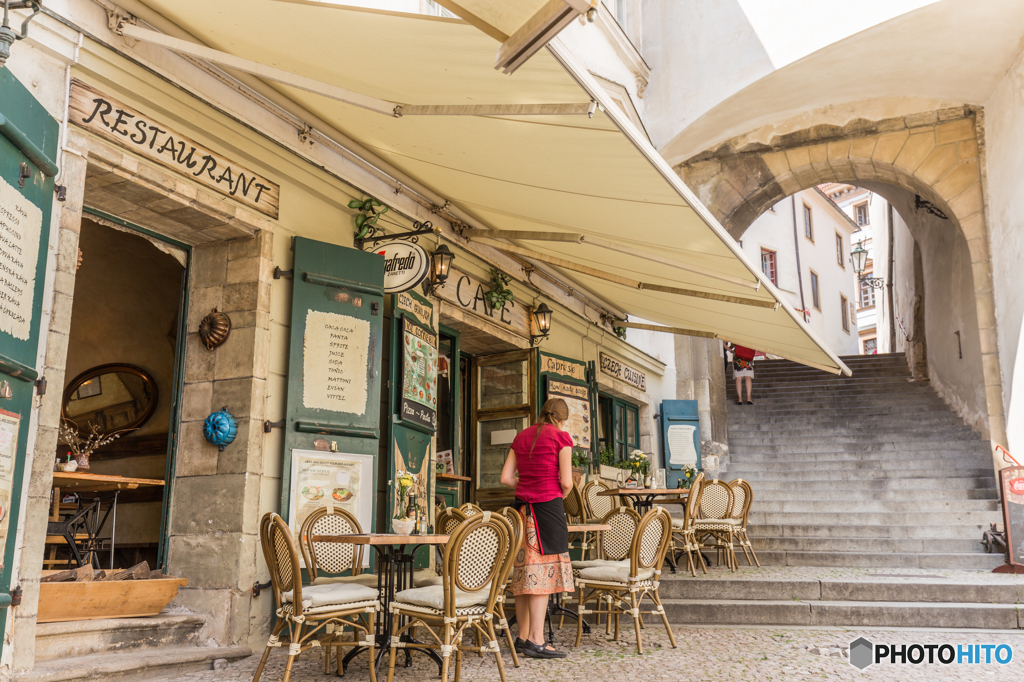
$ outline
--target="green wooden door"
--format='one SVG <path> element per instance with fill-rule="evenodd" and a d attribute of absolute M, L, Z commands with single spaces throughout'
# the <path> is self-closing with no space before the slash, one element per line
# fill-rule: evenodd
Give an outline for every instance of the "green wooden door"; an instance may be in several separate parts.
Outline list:
<path fill-rule="evenodd" d="M 31 408 L 37 371 L 37 355 L 53 192 L 59 126 L 23 85 L 6 69 L 0 69 L 0 546 L 2 550 L 0 574 L 0 632 L 4 628 L 11 600 L 12 564 L 19 519 Z M 60 385 L 50 389 L 59 393 Z"/>
<path fill-rule="evenodd" d="M 380 422 L 384 258 L 380 255 L 295 237 L 285 447 L 282 474 L 282 513 L 296 533 L 307 514 L 320 507 L 339 507 L 355 514 L 365 532 L 375 531 L 374 507 Z"/>

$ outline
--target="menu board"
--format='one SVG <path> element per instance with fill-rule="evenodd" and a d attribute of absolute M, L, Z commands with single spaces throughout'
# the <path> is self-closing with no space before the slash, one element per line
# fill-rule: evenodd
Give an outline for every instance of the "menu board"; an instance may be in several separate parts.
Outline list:
<path fill-rule="evenodd" d="M 3 548 L 6 544 L 9 527 L 9 520 L 11 509 L 17 446 L 20 423 L 20 415 L 0 409 L 0 571 L 3 567 L 3 559 L 5 555 Z"/>
<path fill-rule="evenodd" d="M 1000 471 L 1000 477 L 1004 498 L 1004 519 L 1008 552 L 1010 564 L 1024 565 L 1024 467 L 1006 467 Z"/>
<path fill-rule="evenodd" d="M 413 322 L 407 317 L 403 317 L 403 371 L 402 394 L 400 409 L 403 420 L 415 423 L 432 429 L 436 429 L 438 351 L 437 344 L 437 334 Z"/>
<path fill-rule="evenodd" d="M 590 392 L 587 386 L 556 381 L 549 379 L 547 383 L 547 400 L 556 397 L 564 399 L 569 409 L 569 417 L 564 428 L 572 437 L 575 445 L 587 449 L 591 449 L 592 437 L 592 427 L 590 407 Z"/>
<path fill-rule="evenodd" d="M 371 529 L 373 498 L 372 467 L 374 459 L 372 455 L 365 455 L 304 450 L 294 450 L 292 454 L 292 483 L 291 508 L 289 518 L 292 531 L 296 535 L 308 516 L 317 509 L 326 508 L 332 513 L 335 509 L 344 509 L 355 516 L 365 533 Z M 364 561 L 368 566 L 369 556 L 365 555 Z"/>
<path fill-rule="evenodd" d="M 33 299 L 37 260 L 42 223 L 42 212 L 37 206 L 28 200 L 12 185 L 0 177 L 0 330 L 22 341 L 29 339 L 33 309 Z"/>
<path fill-rule="evenodd" d="M 367 371 L 370 336 L 370 321 L 329 312 L 309 310 L 306 319 L 303 361 L 303 407 L 364 415 L 367 409 L 368 381 Z"/>
<path fill-rule="evenodd" d="M 667 427 L 667 441 L 670 465 L 681 467 L 688 464 L 696 466 L 698 454 L 694 444 L 694 434 L 697 429 L 695 425 L 674 424 Z"/>

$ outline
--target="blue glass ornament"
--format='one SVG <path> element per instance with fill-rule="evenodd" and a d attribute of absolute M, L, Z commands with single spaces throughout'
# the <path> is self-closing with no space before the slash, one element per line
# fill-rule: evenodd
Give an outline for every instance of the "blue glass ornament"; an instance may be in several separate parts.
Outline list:
<path fill-rule="evenodd" d="M 215 412 L 208 416 L 204 423 L 203 430 L 204 436 L 209 443 L 218 446 L 219 451 L 223 451 L 225 447 L 234 441 L 238 432 L 238 420 L 230 414 L 225 406 L 221 411 Z"/>

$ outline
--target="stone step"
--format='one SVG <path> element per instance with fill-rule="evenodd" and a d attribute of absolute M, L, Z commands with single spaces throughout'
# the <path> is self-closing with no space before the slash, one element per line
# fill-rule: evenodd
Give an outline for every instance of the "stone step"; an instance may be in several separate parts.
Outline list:
<path fill-rule="evenodd" d="M 864 567 L 879 568 L 965 569 L 970 570 L 991 570 L 1005 563 L 1005 558 L 1002 554 L 968 553 L 939 553 L 903 552 L 835 552 L 758 550 L 756 554 L 762 566 Z M 737 556 L 741 566 L 746 566 L 745 559 L 740 551 Z"/>
<path fill-rule="evenodd" d="M 1001 629 L 1018 629 L 1022 627 L 1016 606 L 1007 604 L 984 604 L 896 602 L 869 603 L 849 601 L 744 600 L 668 599 L 663 602 L 671 623 L 693 625 L 768 625 L 791 626 L 902 627 Z"/>
<path fill-rule="evenodd" d="M 845 513 L 833 512 L 761 512 L 751 511 L 748 518 L 748 525 L 753 526 L 764 524 L 798 525 L 815 524 L 833 525 L 837 527 L 837 535 L 846 525 L 907 525 L 935 523 L 938 519 L 936 513 L 920 512 L 870 512 L 850 511 Z M 979 524 L 1000 523 L 1003 515 L 998 512 L 974 511 L 966 512 L 944 512 L 941 516 L 941 522 L 951 524 Z"/>
<path fill-rule="evenodd" d="M 952 501 L 934 500 L 890 501 L 868 500 L 857 500 L 855 508 L 857 513 L 935 512 L 1001 512 L 1001 504 L 996 500 L 956 500 Z M 750 513 L 795 513 L 828 512 L 836 509 L 837 500 L 819 501 L 808 500 L 798 501 L 772 501 L 759 499 L 755 496 Z"/>
<path fill-rule="evenodd" d="M 939 433 L 923 434 L 876 433 L 872 434 L 844 435 L 840 434 L 809 436 L 799 436 L 766 434 L 755 437 L 729 437 L 730 449 L 755 447 L 760 445 L 778 447 L 808 447 L 818 443 L 827 444 L 831 447 L 850 446 L 855 448 L 883 445 L 890 445 L 894 447 L 910 447 L 919 450 L 941 447 L 945 449 L 965 447 L 975 451 L 988 451 L 988 444 L 971 434 L 972 438 L 951 436 Z M 852 449 L 845 447 L 841 451 Z"/>
<path fill-rule="evenodd" d="M 770 444 L 737 444 L 729 449 L 737 454 L 788 454 L 840 452 L 858 451 L 867 452 L 920 453 L 930 451 L 976 453 L 988 453 L 988 445 L 981 443 L 968 443 L 958 444 L 954 447 L 942 447 L 943 443 L 914 441 L 902 442 L 842 443 L 826 440 L 822 441 L 808 441 L 803 444 L 784 445 Z"/>
<path fill-rule="evenodd" d="M 814 422 L 807 420 L 765 423 L 753 421 L 741 423 L 730 424 L 729 431 L 730 435 L 742 436 L 769 433 L 780 435 L 805 435 L 824 432 L 841 434 L 848 432 L 855 435 L 862 433 L 876 433 L 880 431 L 904 432 L 904 427 L 910 428 L 912 432 L 929 430 L 954 432 L 973 431 L 970 427 L 950 417 L 943 417 L 938 419 L 921 417 L 912 425 L 881 415 L 873 420 L 853 419 L 840 422 L 830 419 L 824 419 Z"/>
<path fill-rule="evenodd" d="M 849 480 L 821 479 L 801 480 L 797 486 L 787 477 L 780 477 L 772 479 L 763 478 L 754 485 L 755 495 L 759 489 L 808 490 L 846 491 L 851 490 L 920 490 L 943 489 L 986 489 L 996 490 L 995 477 L 989 472 L 986 476 L 947 478 L 860 478 Z M 725 473 L 722 480 L 730 480 L 741 477 Z"/>
<path fill-rule="evenodd" d="M 729 471 L 729 479 L 740 477 L 752 482 L 757 481 L 784 480 L 794 482 L 815 481 L 832 481 L 830 482 L 889 479 L 922 479 L 949 478 L 955 476 L 966 478 L 979 478 L 992 475 L 992 469 L 981 469 L 965 468 L 959 469 L 947 468 L 948 476 L 940 476 L 928 475 L 943 470 L 939 468 L 927 469 L 881 470 L 857 470 L 809 471 L 793 470 L 786 467 L 770 470 L 742 472 L 742 477 Z"/>
<path fill-rule="evenodd" d="M 70 657 L 40 662 L 33 670 L 17 674 L 12 679 L 16 682 L 84 682 L 91 681 L 118 682 L 140 682 L 212 669 L 214 662 L 221 659 L 230 661 L 244 658 L 252 654 L 250 649 L 243 647 L 170 646 L 161 648 L 145 648 L 123 653 L 112 653 Z"/>
<path fill-rule="evenodd" d="M 838 469 L 853 462 L 894 461 L 920 461 L 915 459 L 896 459 L 891 451 L 845 451 L 841 452 L 809 453 L 765 453 L 731 452 L 729 460 L 730 471 L 736 464 L 759 464 L 766 468 L 774 468 L 780 466 L 796 466 L 800 463 L 811 462 L 834 463 Z M 932 450 L 925 453 L 928 459 L 949 459 L 966 462 L 972 462 L 974 466 L 982 468 L 992 461 L 987 449 L 983 451 L 941 450 Z"/>
<path fill-rule="evenodd" d="M 767 537 L 750 536 L 752 546 L 760 554 L 762 550 L 777 552 L 799 551 L 806 552 L 861 552 L 884 553 L 952 553 L 981 554 L 985 553 L 979 536 L 973 539 L 966 538 L 956 539 L 932 538 L 884 538 L 880 537 L 864 538 L 833 537 L 823 538 Z"/>
<path fill-rule="evenodd" d="M 980 468 L 984 463 L 980 458 L 968 456 L 961 459 L 954 457 L 898 460 L 887 458 L 835 461 L 791 459 L 785 461 L 784 465 L 791 470 L 802 471 L 877 470 L 917 470 L 926 469 L 931 471 Z M 769 463 L 753 461 L 747 461 L 737 458 L 729 462 L 729 474 L 741 477 L 747 472 L 760 472 L 777 469 L 780 463 Z"/>
<path fill-rule="evenodd" d="M 702 579 L 699 570 L 697 579 L 682 573 L 662 575 L 659 591 L 664 599 L 709 600 L 746 600 L 769 601 L 789 600 L 814 601 L 956 603 L 1019 604 L 1024 602 L 1024 579 L 1016 583 L 998 584 L 986 584 L 935 575 L 917 578 L 911 576 L 901 577 L 875 578 L 869 574 L 862 579 L 828 578 L 813 579 L 757 577 L 732 578 L 716 576 L 712 579 Z"/>
<path fill-rule="evenodd" d="M 753 538 L 765 536 L 805 538 L 830 538 L 839 533 L 846 537 L 908 539 L 962 539 L 980 542 L 983 532 L 989 528 L 988 523 L 976 524 L 908 525 L 882 525 L 860 526 L 849 525 L 839 529 L 829 525 L 817 524 L 748 524 L 748 533 L 753 543 Z"/>
<path fill-rule="evenodd" d="M 767 385 L 757 382 L 753 387 L 753 396 L 771 400 L 804 397 L 819 397 L 831 399 L 847 398 L 860 399 L 871 397 L 885 396 L 889 398 L 911 399 L 924 398 L 939 398 L 931 387 L 916 385 L 902 386 L 895 382 L 878 382 L 857 386 L 822 386 L 814 384 L 796 384 L 783 382 L 776 385 Z M 726 391 L 726 397 L 735 401 L 739 396 L 734 391 Z M 743 396 L 747 397 L 745 388 Z"/>
<path fill-rule="evenodd" d="M 162 614 L 157 616 L 141 618 L 104 619 L 37 624 L 35 640 L 35 658 L 37 662 L 92 655 L 116 653 L 147 647 L 169 647 L 194 646 L 199 643 L 199 633 L 205 623 L 204 617 L 188 614 Z"/>
<path fill-rule="evenodd" d="M 759 488 L 754 491 L 754 504 L 764 501 L 826 501 L 838 504 L 858 503 L 869 500 L 892 501 L 943 501 L 968 500 L 987 500 L 998 501 L 998 495 L 995 488 L 983 489 L 964 489 L 960 488 L 929 490 L 849 490 L 845 491 L 795 490 L 784 490 Z"/>

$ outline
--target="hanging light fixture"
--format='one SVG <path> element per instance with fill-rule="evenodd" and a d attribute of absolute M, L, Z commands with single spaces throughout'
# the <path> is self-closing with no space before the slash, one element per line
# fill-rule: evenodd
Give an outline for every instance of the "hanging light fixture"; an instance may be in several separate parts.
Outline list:
<path fill-rule="evenodd" d="M 431 266 L 430 277 L 428 281 L 424 283 L 424 287 L 425 293 L 429 294 L 433 293 L 435 289 L 444 287 L 445 283 L 449 276 L 451 264 L 454 259 L 454 255 L 445 244 L 441 244 L 431 255 Z"/>
<path fill-rule="evenodd" d="M 552 315 L 553 311 L 542 301 L 541 304 L 531 311 L 534 328 L 541 333 L 535 335 L 531 335 L 531 342 L 533 346 L 548 338 L 550 332 Z"/>
<path fill-rule="evenodd" d="M 866 267 L 868 252 L 864 247 L 862 241 L 859 241 L 855 249 L 851 251 L 850 258 L 851 264 L 859 282 L 867 284 L 872 287 L 880 289 L 884 286 L 884 279 L 880 278 L 865 277 L 864 274 Z"/>
<path fill-rule="evenodd" d="M 0 28 L 0 68 L 3 68 L 10 55 L 11 46 L 18 40 L 26 38 L 28 34 L 28 25 L 41 11 L 40 2 L 36 0 L 3 0 L 3 19 Z M 9 13 L 10 9 L 25 9 L 30 8 L 34 11 L 22 23 L 20 33 L 10 28 Z"/>

